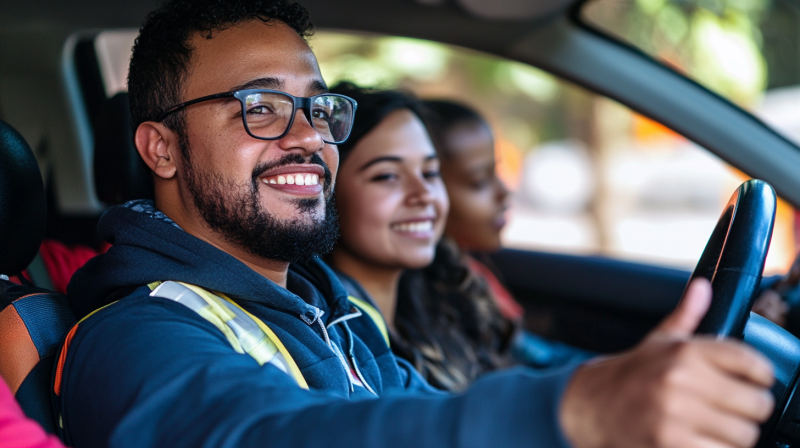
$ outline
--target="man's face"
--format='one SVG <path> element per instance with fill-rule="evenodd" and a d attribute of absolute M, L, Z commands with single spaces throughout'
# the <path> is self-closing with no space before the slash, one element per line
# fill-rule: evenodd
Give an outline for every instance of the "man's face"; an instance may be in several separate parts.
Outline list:
<path fill-rule="evenodd" d="M 336 217 L 329 200 L 338 166 L 338 152 L 335 146 L 324 143 L 320 134 L 309 124 L 302 111 L 298 110 L 292 127 L 284 138 L 267 141 L 255 139 L 246 132 L 242 122 L 241 104 L 234 97 L 195 104 L 185 109 L 185 125 L 184 157 L 177 165 L 183 203 L 192 203 L 206 225 L 229 241 L 258 256 L 291 262 L 326 251 L 331 246 L 336 235 Z M 262 88 L 282 91 L 292 95 L 306 97 L 321 93 L 326 89 L 315 58 L 309 47 L 296 32 L 282 22 L 274 21 L 267 24 L 254 20 L 214 34 L 211 40 L 197 34 L 190 42 L 194 50 L 183 93 L 183 101 L 217 93 L 248 88 Z M 288 182 L 290 175 L 294 180 L 301 176 L 305 182 Z M 282 176 L 286 183 L 272 182 Z"/>

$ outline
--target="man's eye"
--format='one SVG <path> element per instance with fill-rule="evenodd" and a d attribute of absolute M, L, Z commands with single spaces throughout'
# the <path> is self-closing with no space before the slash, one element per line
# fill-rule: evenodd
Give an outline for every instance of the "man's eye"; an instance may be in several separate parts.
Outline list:
<path fill-rule="evenodd" d="M 316 109 L 312 112 L 312 116 L 315 120 L 316 119 L 328 120 L 330 117 L 330 115 L 328 111 L 320 109 Z"/>
<path fill-rule="evenodd" d="M 268 106 L 262 105 L 258 105 L 260 106 L 254 106 L 248 109 L 247 112 L 250 115 L 259 115 L 270 114 L 273 112 Z"/>

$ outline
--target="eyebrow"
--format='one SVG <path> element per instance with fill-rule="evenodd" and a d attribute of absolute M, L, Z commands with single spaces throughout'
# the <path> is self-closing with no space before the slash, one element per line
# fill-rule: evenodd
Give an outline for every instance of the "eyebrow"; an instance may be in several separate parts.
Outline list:
<path fill-rule="evenodd" d="M 328 93 L 329 89 L 325 82 L 322 80 L 317 79 L 310 82 L 308 87 L 309 91 L 314 92 L 318 94 L 323 93 Z"/>
<path fill-rule="evenodd" d="M 284 80 L 272 77 L 267 77 L 265 78 L 260 78 L 248 81 L 235 87 L 230 91 L 235 91 L 253 89 L 282 90 L 285 86 Z M 322 80 L 316 79 L 309 83 L 308 89 L 315 94 L 323 93 L 327 93 L 329 90 L 326 84 Z"/>
<path fill-rule="evenodd" d="M 270 77 L 265 78 L 259 78 L 251 80 L 239 85 L 232 88 L 231 91 L 235 91 L 251 89 L 260 89 L 279 90 L 284 87 L 284 82 L 278 78 Z"/>
<path fill-rule="evenodd" d="M 363 171 L 372 166 L 376 164 L 384 162 L 388 162 L 399 163 L 403 161 L 402 157 L 394 156 L 382 156 L 384 157 L 379 157 L 372 160 L 363 165 L 358 171 Z M 424 160 L 426 162 L 437 159 L 439 155 L 435 154 L 431 154 L 426 156 Z"/>

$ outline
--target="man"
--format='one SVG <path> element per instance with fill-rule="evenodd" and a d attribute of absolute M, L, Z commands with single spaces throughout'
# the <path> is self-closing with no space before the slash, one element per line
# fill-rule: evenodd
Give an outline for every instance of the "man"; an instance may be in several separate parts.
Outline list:
<path fill-rule="evenodd" d="M 522 369 L 487 376 L 462 395 L 450 396 L 432 391 L 409 366 L 393 357 L 381 333 L 381 322 L 367 304 L 355 307 L 328 268 L 315 257 L 330 249 L 336 233 L 331 195 L 339 163 L 335 143 L 347 137 L 351 115 L 348 99 L 329 97 L 314 56 L 303 38 L 312 30 L 305 9 L 286 0 L 175 0 L 147 17 L 134 49 L 128 80 L 137 150 L 153 172 L 156 204 L 140 201 L 107 211 L 98 230 L 114 247 L 79 271 L 68 288 L 74 309 L 86 318 L 70 335 L 56 377 L 66 442 L 79 447 L 314 446 L 537 446 L 586 448 L 619 447 L 749 447 L 757 440 L 759 423 L 771 413 L 771 366 L 761 356 L 739 343 L 691 338 L 691 334 L 708 306 L 711 288 L 704 280 L 693 284 L 676 312 L 632 352 L 540 376 Z"/>

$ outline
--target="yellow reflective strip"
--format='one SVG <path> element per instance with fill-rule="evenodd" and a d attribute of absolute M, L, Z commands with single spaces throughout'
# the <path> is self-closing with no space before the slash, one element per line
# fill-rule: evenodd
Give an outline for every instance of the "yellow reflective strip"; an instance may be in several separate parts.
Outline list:
<path fill-rule="evenodd" d="M 224 322 L 219 316 L 215 314 L 215 309 L 209 306 L 196 311 L 199 315 L 211 323 L 221 331 L 237 353 L 244 354 L 245 352 L 242 347 L 241 344 L 233 330 L 227 325 Z"/>
<path fill-rule="evenodd" d="M 379 311 L 369 303 L 353 296 L 348 296 L 348 299 L 356 305 L 360 309 L 366 313 L 372 320 L 378 328 L 383 336 L 388 346 L 390 345 L 388 330 L 385 321 Z"/>
<path fill-rule="evenodd" d="M 265 323 L 253 315 L 226 296 L 220 293 L 221 297 L 241 310 L 253 320 L 276 346 L 286 361 L 291 374 L 296 380 L 299 386 L 304 389 L 309 389 L 309 388 L 298 366 L 278 337 Z"/>
<path fill-rule="evenodd" d="M 265 334 L 263 339 L 258 344 L 246 352 L 251 356 L 261 365 L 268 363 L 272 360 L 279 351 L 278 347 L 270 340 L 269 336 Z"/>
<path fill-rule="evenodd" d="M 265 334 L 266 338 L 261 341 L 247 352 L 252 357 L 261 365 L 271 360 L 276 352 L 281 352 L 291 374 L 302 389 L 310 389 L 299 368 L 285 347 L 275 333 L 264 323 L 225 295 L 220 294 L 221 298 L 234 305 L 254 321 Z M 177 282 L 195 292 L 209 304 L 209 308 L 203 308 L 199 314 L 218 328 L 224 333 L 229 341 L 239 353 L 245 353 L 241 346 L 241 343 L 231 328 L 226 324 L 222 323 L 220 317 L 215 315 L 213 311 L 220 310 L 226 318 L 225 322 L 232 320 L 237 316 L 218 301 L 217 296 L 202 288 L 189 284 Z M 159 286 L 162 282 L 158 281 L 147 285 L 152 290 Z M 262 345 L 267 344 L 266 352 L 262 351 Z M 208 314 L 202 312 L 208 309 Z"/>
<path fill-rule="evenodd" d="M 202 317 L 221 331 L 236 352 L 241 354 L 245 353 L 236 335 L 230 327 L 225 323 L 230 311 L 225 309 L 226 312 L 221 316 L 216 314 L 219 304 L 212 300 L 210 302 L 208 294 L 205 290 L 184 283 L 176 282 L 190 289 L 199 295 L 209 306 L 195 311 Z M 148 284 L 148 286 L 152 291 L 164 282 L 159 281 Z"/>
<path fill-rule="evenodd" d="M 215 314 L 221 318 L 225 322 L 235 319 L 236 315 L 221 303 L 217 302 L 217 297 L 208 291 L 197 286 L 181 282 L 178 283 L 188 288 L 199 295 L 202 298 L 213 308 Z"/>

